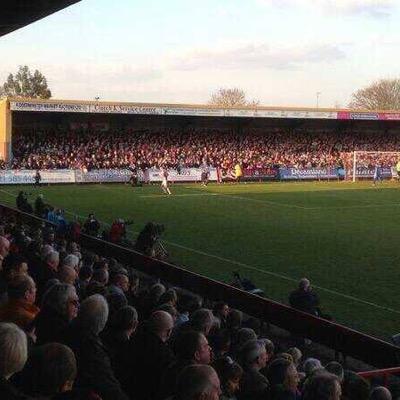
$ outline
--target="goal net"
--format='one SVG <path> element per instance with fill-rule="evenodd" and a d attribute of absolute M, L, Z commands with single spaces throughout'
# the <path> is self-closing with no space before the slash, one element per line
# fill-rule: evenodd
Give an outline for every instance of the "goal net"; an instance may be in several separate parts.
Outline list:
<path fill-rule="evenodd" d="M 356 151 L 348 153 L 342 153 L 342 160 L 344 161 L 346 173 L 346 178 L 354 182 L 359 179 L 373 179 L 377 168 L 379 169 L 379 176 L 383 179 L 387 179 L 398 178 L 396 166 L 400 159 L 400 151 Z"/>

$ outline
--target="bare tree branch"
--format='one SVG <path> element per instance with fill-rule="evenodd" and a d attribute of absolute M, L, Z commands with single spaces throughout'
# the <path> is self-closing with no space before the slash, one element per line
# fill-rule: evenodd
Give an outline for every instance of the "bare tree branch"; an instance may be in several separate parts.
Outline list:
<path fill-rule="evenodd" d="M 400 110 L 400 79 L 383 79 L 373 83 L 368 87 L 360 89 L 353 93 L 351 103 L 350 101 L 349 107 L 355 109 L 380 110 Z"/>
<path fill-rule="evenodd" d="M 209 103 L 210 105 L 214 105 L 226 107 L 251 106 L 255 107 L 259 105 L 259 100 L 247 100 L 245 93 L 242 89 L 236 88 L 221 88 L 214 92 L 211 96 Z"/>

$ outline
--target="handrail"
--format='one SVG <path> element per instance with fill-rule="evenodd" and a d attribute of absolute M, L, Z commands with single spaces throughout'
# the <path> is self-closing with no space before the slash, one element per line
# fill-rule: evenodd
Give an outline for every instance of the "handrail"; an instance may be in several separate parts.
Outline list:
<path fill-rule="evenodd" d="M 120 262 L 132 266 L 136 269 L 175 285 L 192 291 L 211 300 L 221 300 L 226 301 L 233 307 L 241 310 L 248 314 L 282 328 L 298 336 L 305 337 L 339 352 L 346 356 L 350 356 L 363 361 L 378 368 L 387 368 L 400 365 L 400 347 L 334 322 L 322 319 L 302 312 L 283 304 L 251 294 L 221 282 L 219 282 L 169 263 L 148 257 L 136 251 L 83 234 L 79 238 L 82 246 L 103 256 L 116 258 Z M 30 221 L 49 222 L 10 207 L 0 204 L 0 210 Z"/>
<path fill-rule="evenodd" d="M 388 386 L 389 381 L 389 377 L 393 375 L 399 375 L 400 373 L 400 367 L 396 367 L 392 368 L 389 368 L 376 370 L 361 372 L 358 373 L 358 376 L 362 377 L 366 379 L 371 379 L 377 377 L 382 377 L 384 378 L 384 382 L 383 384 L 384 386 Z"/>

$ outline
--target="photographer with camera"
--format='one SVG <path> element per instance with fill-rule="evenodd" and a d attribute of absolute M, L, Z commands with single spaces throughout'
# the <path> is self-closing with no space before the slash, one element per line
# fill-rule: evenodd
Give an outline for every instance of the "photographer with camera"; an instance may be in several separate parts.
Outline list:
<path fill-rule="evenodd" d="M 100 224 L 93 213 L 90 213 L 83 226 L 83 232 L 88 235 L 97 237 L 100 228 Z"/>
<path fill-rule="evenodd" d="M 151 257 L 159 259 L 164 260 L 168 258 L 168 253 L 164 247 L 162 243 L 160 238 L 165 229 L 164 225 L 156 224 L 149 222 L 140 233 L 136 241 L 135 246 L 135 250 L 143 253 Z"/>

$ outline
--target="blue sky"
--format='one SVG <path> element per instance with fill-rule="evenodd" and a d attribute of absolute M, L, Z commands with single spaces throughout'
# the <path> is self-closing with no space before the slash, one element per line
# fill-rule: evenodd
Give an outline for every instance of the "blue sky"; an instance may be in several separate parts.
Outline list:
<path fill-rule="evenodd" d="M 400 2 L 395 0 L 215 0 L 146 0 L 84 0 L 77 4 L 20 30 L 0 38 L 0 81 L 4 80 L 9 72 L 16 71 L 20 64 L 41 70 L 47 77 L 55 98 L 78 99 L 92 99 L 98 95 L 104 100 L 151 102 L 206 103 L 213 91 L 220 87 L 239 87 L 245 90 L 249 98 L 259 99 L 263 105 L 294 106 L 315 106 L 317 92 L 321 92 L 320 105 L 328 107 L 347 104 L 353 91 L 379 78 L 399 77 L 400 58 L 398 50 L 400 43 Z"/>

